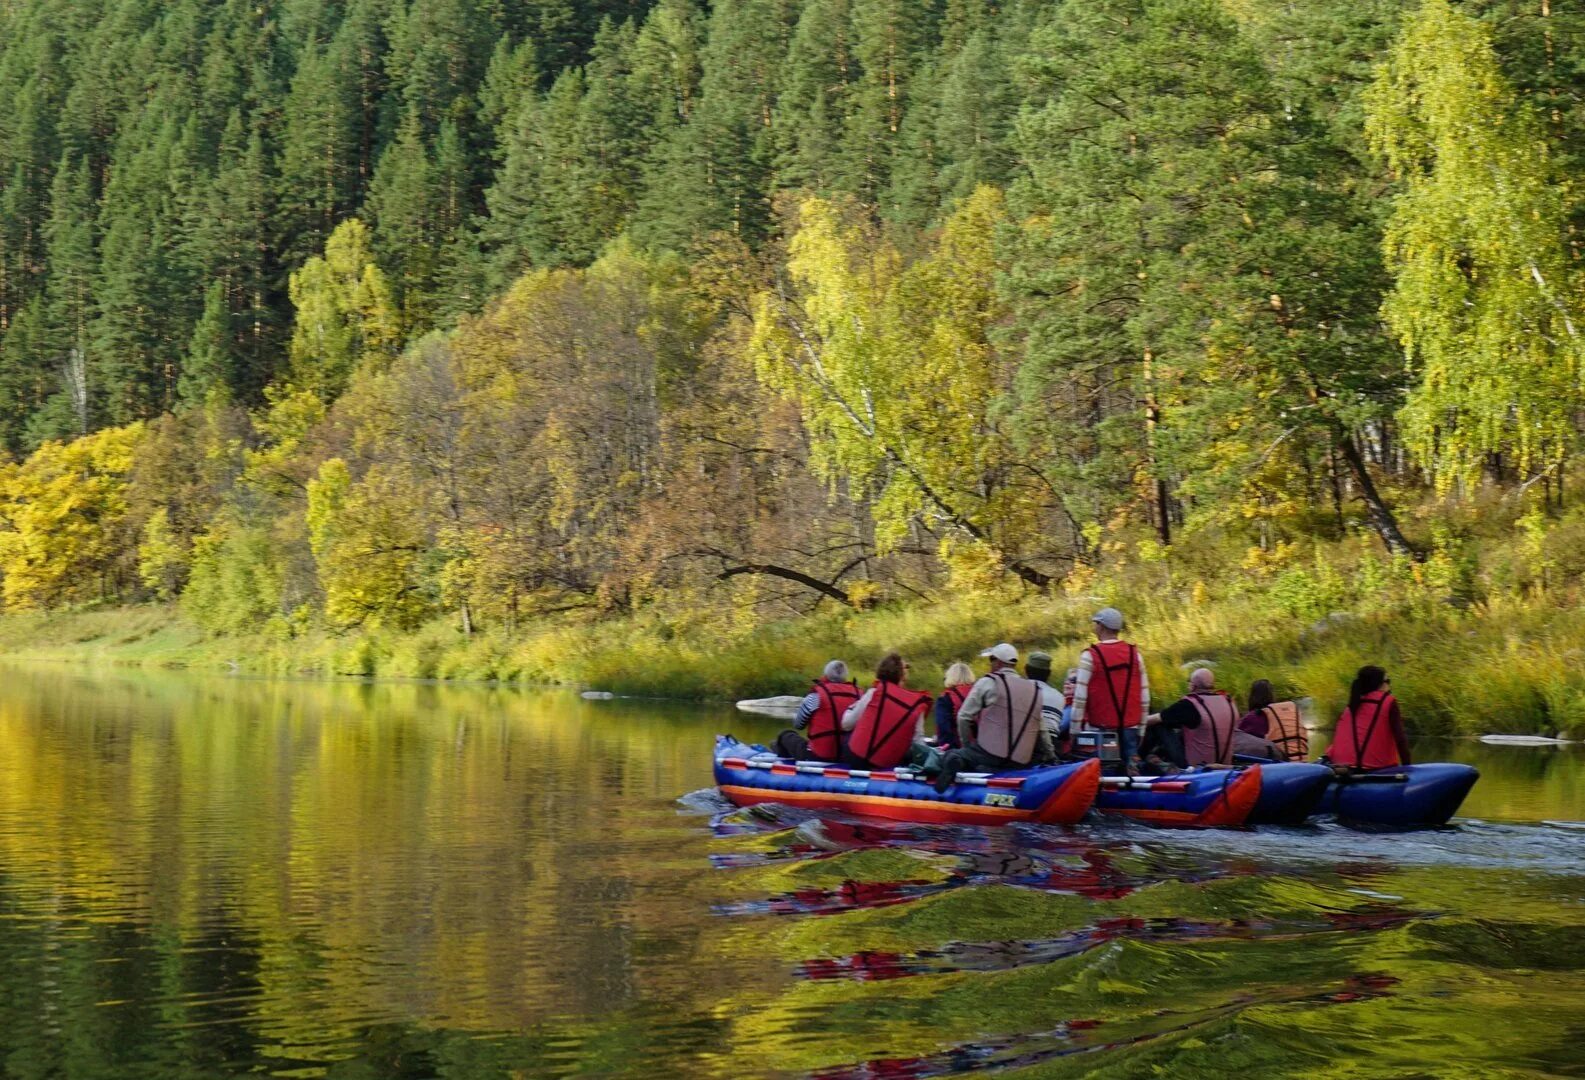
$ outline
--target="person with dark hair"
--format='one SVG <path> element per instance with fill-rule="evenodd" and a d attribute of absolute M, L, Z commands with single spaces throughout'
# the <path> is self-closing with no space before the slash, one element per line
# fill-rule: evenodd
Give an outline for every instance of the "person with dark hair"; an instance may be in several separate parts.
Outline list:
<path fill-rule="evenodd" d="M 1291 702 L 1278 702 L 1270 680 L 1258 679 L 1251 685 L 1247 710 L 1239 720 L 1234 735 L 1234 751 L 1236 756 L 1274 761 L 1304 760 L 1307 754 L 1307 742 L 1300 721 L 1297 705 Z M 1291 736 L 1294 741 L 1279 746 L 1276 739 L 1285 735 Z M 1289 745 L 1296 749 L 1296 756 L 1289 757 Z"/>
<path fill-rule="evenodd" d="M 930 695 L 905 688 L 904 684 L 909 666 L 897 652 L 884 656 L 876 668 L 874 685 L 848 708 L 842 719 L 842 730 L 847 733 L 841 760 L 850 767 L 864 769 L 890 769 L 904 763 L 928 760 L 932 750 L 925 744 L 925 717 L 932 699 Z"/>
<path fill-rule="evenodd" d="M 1267 679 L 1258 679 L 1251 685 L 1248 701 L 1248 709 L 1238 724 L 1239 733 L 1262 741 L 1275 749 L 1277 761 L 1305 761 L 1308 757 L 1308 738 L 1296 703 L 1291 701 L 1277 701 L 1272 685 Z M 1264 756 L 1260 751 L 1252 752 L 1241 738 L 1235 746 L 1235 753 L 1247 756 Z"/>
<path fill-rule="evenodd" d="M 1398 704 L 1390 689 L 1390 680 L 1382 667 L 1368 665 L 1359 669 L 1351 685 L 1349 703 L 1339 720 L 1333 741 L 1322 760 L 1339 767 L 1362 770 L 1382 769 L 1411 764 L 1411 755 Z"/>

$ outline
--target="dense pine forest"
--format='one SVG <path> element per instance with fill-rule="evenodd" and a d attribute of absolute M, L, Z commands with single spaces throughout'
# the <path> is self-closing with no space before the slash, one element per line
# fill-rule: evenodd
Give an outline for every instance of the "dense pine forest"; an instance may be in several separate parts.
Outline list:
<path fill-rule="evenodd" d="M 1566 0 L 445 0 L 0 0 L 0 512 L 4 604 L 13 612 L 169 601 L 207 635 L 263 634 L 270 641 L 419 632 L 508 640 L 552 623 L 642 618 L 657 641 L 706 632 L 733 641 L 779 619 L 932 602 L 1119 594 L 1130 587 L 1178 609 L 1245 595 L 1266 615 L 1307 623 L 1338 609 L 1373 616 L 1426 605 L 1452 619 L 1501 601 L 1570 606 L 1584 566 L 1569 467 L 1584 420 L 1585 14 Z"/>

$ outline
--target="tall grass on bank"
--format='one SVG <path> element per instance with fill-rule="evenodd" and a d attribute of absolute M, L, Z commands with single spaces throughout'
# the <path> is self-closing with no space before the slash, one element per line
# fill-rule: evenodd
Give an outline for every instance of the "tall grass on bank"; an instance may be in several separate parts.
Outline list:
<path fill-rule="evenodd" d="M 1312 696 L 1323 717 L 1337 714 L 1354 670 L 1367 661 L 1387 665 L 1412 726 L 1422 733 L 1503 731 L 1585 734 L 1585 611 L 1557 597 L 1507 598 L 1457 606 L 1407 576 L 1384 578 L 1366 600 L 1313 615 L 1348 596 L 1325 596 L 1323 605 L 1286 603 L 1269 583 L 1211 600 L 1194 585 L 1136 578 L 1092 583 L 1087 591 L 1048 597 L 973 596 L 958 602 L 891 607 L 867 612 L 839 610 L 746 628 L 695 613 L 668 619 L 655 611 L 608 620 L 546 624 L 512 638 L 496 630 L 465 638 L 449 625 L 433 624 L 412 633 L 313 634 L 285 640 L 263 636 L 207 639 L 169 608 L 151 607 L 0 618 L 0 648 L 17 657 L 240 670 L 263 673 L 495 680 L 576 685 L 636 695 L 716 699 L 800 692 L 828 658 L 842 657 L 863 673 L 887 650 L 897 648 L 911 660 L 915 686 L 934 690 L 946 665 L 1001 640 L 1054 652 L 1058 667 L 1075 661 L 1087 639 L 1088 617 L 1100 602 L 1115 603 L 1131 615 L 1131 634 L 1147 656 L 1155 700 L 1162 705 L 1182 691 L 1188 669 L 1203 661 L 1215 666 L 1220 684 L 1243 698 L 1253 678 L 1271 678 L 1285 693 Z"/>
<path fill-rule="evenodd" d="M 1080 572 L 1050 594 L 945 587 L 942 599 L 858 610 L 829 604 L 802 618 L 766 621 L 740 609 L 715 607 L 695 595 L 619 615 L 561 614 L 509 634 L 498 627 L 466 637 L 444 621 L 407 632 L 293 630 L 280 623 L 244 636 L 208 637 L 171 607 L 153 606 L 0 616 L 0 650 L 14 657 L 221 669 L 262 673 L 492 680 L 581 686 L 632 695 L 719 699 L 801 692 L 828 658 L 842 657 L 864 675 L 887 650 L 897 649 L 911 660 L 914 686 L 935 691 L 946 665 L 1003 640 L 1053 652 L 1060 672 L 1088 642 L 1089 616 L 1103 603 L 1121 607 L 1148 661 L 1155 700 L 1163 705 L 1182 691 L 1188 669 L 1201 662 L 1215 666 L 1220 684 L 1242 698 L 1253 678 L 1270 678 L 1284 694 L 1313 697 L 1321 716 L 1337 715 L 1353 672 L 1365 662 L 1386 665 L 1413 727 L 1422 732 L 1585 733 L 1585 506 L 1553 519 L 1507 499 L 1475 505 L 1422 506 L 1416 532 L 1429 537 L 1430 554 L 1421 562 L 1386 555 L 1367 537 L 1238 551 L 1213 532 L 1191 533 L 1168 552 L 1145 541 L 1116 547 L 1105 570 Z"/>

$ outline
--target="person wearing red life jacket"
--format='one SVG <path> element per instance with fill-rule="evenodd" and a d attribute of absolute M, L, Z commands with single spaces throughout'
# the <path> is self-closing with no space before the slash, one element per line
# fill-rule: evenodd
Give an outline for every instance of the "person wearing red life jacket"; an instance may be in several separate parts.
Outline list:
<path fill-rule="evenodd" d="M 944 751 L 949 750 L 961 745 L 957 731 L 957 714 L 975 681 L 972 670 L 968 664 L 959 661 L 952 664 L 946 669 L 944 680 L 944 692 L 936 699 L 934 714 L 937 747 Z"/>
<path fill-rule="evenodd" d="M 842 761 L 851 767 L 862 769 L 890 769 L 902 764 L 922 763 L 930 759 L 933 751 L 925 742 L 925 718 L 932 700 L 930 695 L 904 687 L 908 666 L 896 652 L 885 655 L 877 667 L 875 683 L 846 710 L 840 725 L 847 734 Z"/>
<path fill-rule="evenodd" d="M 1150 710 L 1150 692 L 1144 663 L 1137 648 L 1119 637 L 1124 624 L 1123 615 L 1116 608 L 1106 607 L 1093 615 L 1092 624 L 1096 641 L 1081 654 L 1077 668 L 1071 717 L 1071 731 L 1118 731 L 1120 750 L 1126 767 L 1131 769 L 1139 754 L 1140 723 Z"/>
<path fill-rule="evenodd" d="M 975 682 L 957 715 L 961 747 L 945 755 L 933 785 L 939 793 L 951 788 L 959 771 L 990 772 L 1027 768 L 1034 762 L 1041 740 L 1042 703 L 1039 684 L 1017 674 L 1018 652 L 1010 643 L 1001 643 L 980 653 L 990 659 L 990 673 Z"/>
<path fill-rule="evenodd" d="M 1398 704 L 1390 690 L 1390 681 L 1382 667 L 1366 666 L 1359 669 L 1351 686 L 1349 703 L 1339 720 L 1333 740 L 1322 760 L 1335 766 L 1357 770 L 1373 770 L 1411 764 L 1411 756 Z"/>
<path fill-rule="evenodd" d="M 1239 712 L 1231 697 L 1215 689 L 1213 671 L 1200 667 L 1190 675 L 1188 695 L 1161 712 L 1147 717 L 1145 722 L 1151 728 L 1143 749 L 1147 763 L 1158 767 L 1227 766 L 1233 764 L 1234 738 Z"/>
<path fill-rule="evenodd" d="M 860 697 L 860 688 L 851 681 L 848 665 L 843 660 L 831 660 L 826 664 L 821 678 L 815 680 L 810 691 L 800 704 L 792 729 L 781 731 L 773 745 L 779 756 L 800 760 L 837 762 L 841 759 L 843 735 L 841 721 L 848 708 Z M 807 738 L 801 733 L 807 729 Z"/>

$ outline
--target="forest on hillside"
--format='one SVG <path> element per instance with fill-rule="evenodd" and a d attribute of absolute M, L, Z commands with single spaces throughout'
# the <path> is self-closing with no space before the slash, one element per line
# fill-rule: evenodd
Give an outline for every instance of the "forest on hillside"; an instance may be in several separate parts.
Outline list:
<path fill-rule="evenodd" d="M 0 510 L 0 573 L 10 609 L 170 599 L 213 633 L 454 624 L 464 634 L 570 611 L 619 612 L 660 602 L 720 609 L 743 619 L 1084 579 L 1108 560 L 1196 550 L 1258 576 L 1304 560 L 1316 543 L 1360 536 L 1405 568 L 1450 551 L 1460 519 L 1543 534 L 1561 517 L 1584 414 L 1585 12 L 1560 0 L 0 0 Z"/>

